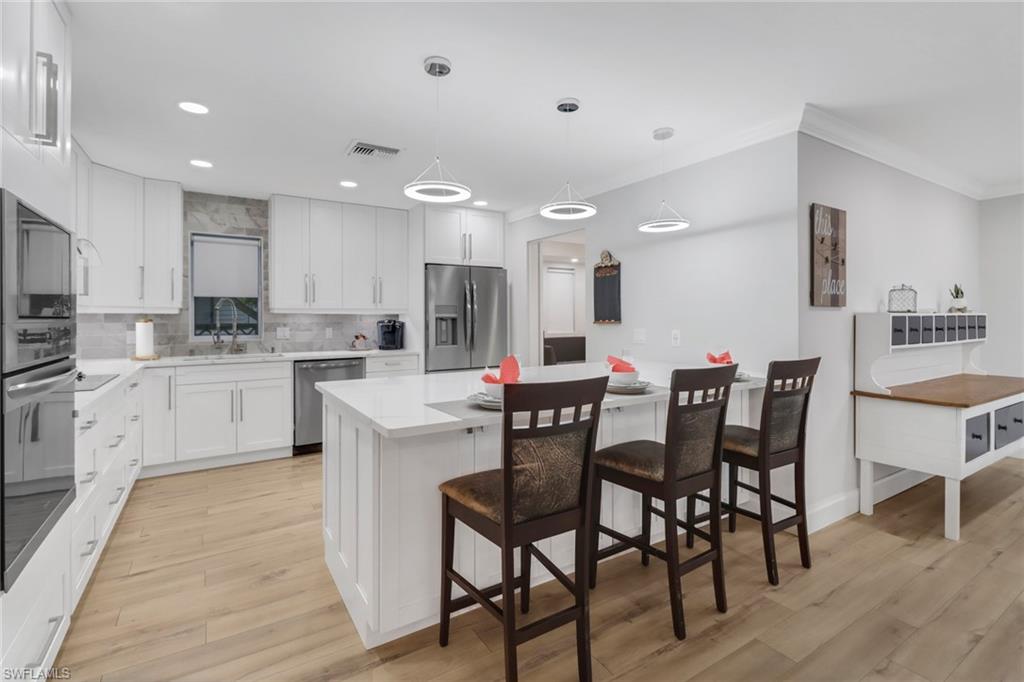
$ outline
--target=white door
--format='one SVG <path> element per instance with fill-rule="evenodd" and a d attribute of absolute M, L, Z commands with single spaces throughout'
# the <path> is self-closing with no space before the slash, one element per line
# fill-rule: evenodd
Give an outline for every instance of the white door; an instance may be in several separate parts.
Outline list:
<path fill-rule="evenodd" d="M 175 182 L 147 179 L 144 182 L 144 217 L 143 222 L 144 242 L 144 301 L 147 311 L 167 310 L 172 311 L 180 310 L 182 298 L 183 200 L 181 185 Z"/>
<path fill-rule="evenodd" d="M 562 334 L 575 332 L 575 296 L 576 290 L 574 269 L 568 267 L 546 266 L 544 273 L 542 294 L 542 308 L 543 330 L 545 334 Z"/>
<path fill-rule="evenodd" d="M 403 210 L 377 208 L 377 261 L 378 293 L 377 304 L 383 311 L 393 313 L 404 312 L 408 307 L 409 272 L 408 237 L 408 213 Z"/>
<path fill-rule="evenodd" d="M 451 264 L 463 264 L 466 258 L 465 237 L 463 226 L 464 209 L 453 207 L 426 207 L 425 214 L 424 255 L 426 263 Z"/>
<path fill-rule="evenodd" d="M 269 284 L 270 294 L 270 305 L 272 310 L 291 310 L 308 308 L 310 295 L 309 260 L 308 252 L 309 234 L 309 199 L 276 195 L 271 197 L 270 208 L 270 235 L 269 242 L 271 271 Z"/>
<path fill-rule="evenodd" d="M 348 309 L 366 309 L 375 308 L 377 299 L 376 212 L 374 207 L 350 204 L 344 204 L 343 211 L 342 283 L 344 307 Z"/>
<path fill-rule="evenodd" d="M 92 169 L 92 194 L 90 202 L 90 227 L 91 239 L 99 253 L 100 263 L 90 269 L 90 302 L 95 307 L 109 309 L 125 308 L 138 310 L 143 307 L 142 259 L 143 209 L 144 186 L 143 178 L 95 164 Z"/>
<path fill-rule="evenodd" d="M 343 306 L 342 293 L 343 206 L 341 203 L 316 200 L 311 200 L 309 212 L 309 261 L 310 283 L 310 305 L 311 309 L 336 310 Z"/>
<path fill-rule="evenodd" d="M 504 220 L 501 214 L 491 212 L 470 210 L 466 212 L 467 257 L 469 264 L 478 266 L 503 267 L 504 263 L 503 255 L 504 247 Z"/>
<path fill-rule="evenodd" d="M 146 466 L 171 462 L 175 461 L 175 411 L 174 407 L 175 391 L 175 370 L 171 368 L 151 368 L 144 371 L 143 380 L 143 443 L 142 454 L 143 462 Z"/>
<path fill-rule="evenodd" d="M 237 451 L 244 452 L 291 446 L 293 441 L 292 422 L 292 396 L 290 379 L 272 379 L 266 380 L 237 382 L 237 413 Z"/>
<path fill-rule="evenodd" d="M 236 382 L 222 382 L 217 383 L 178 386 L 176 393 L 176 457 L 178 461 L 236 453 Z"/>

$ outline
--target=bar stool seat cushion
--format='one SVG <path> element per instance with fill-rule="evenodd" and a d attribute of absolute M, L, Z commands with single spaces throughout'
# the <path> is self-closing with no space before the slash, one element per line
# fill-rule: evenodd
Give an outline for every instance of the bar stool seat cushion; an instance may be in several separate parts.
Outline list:
<path fill-rule="evenodd" d="M 760 434 L 759 430 L 754 428 L 736 425 L 726 425 L 723 434 L 723 450 L 726 450 L 756 458 L 758 453 Z"/>
<path fill-rule="evenodd" d="M 654 481 L 662 481 L 664 476 L 665 450 L 665 443 L 648 440 L 637 440 L 614 445 L 600 450 L 595 453 L 595 461 L 596 465 Z"/>
<path fill-rule="evenodd" d="M 439 485 L 440 492 L 471 510 L 486 517 L 493 522 L 500 524 L 502 512 L 502 472 L 499 468 L 465 475 L 446 481 Z"/>

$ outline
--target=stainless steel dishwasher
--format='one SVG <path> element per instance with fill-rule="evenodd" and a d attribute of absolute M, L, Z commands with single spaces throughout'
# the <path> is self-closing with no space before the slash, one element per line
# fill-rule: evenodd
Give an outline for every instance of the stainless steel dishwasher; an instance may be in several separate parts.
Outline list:
<path fill-rule="evenodd" d="M 322 441 L 322 395 L 314 389 L 314 385 L 319 382 L 360 379 L 365 378 L 365 358 L 348 358 L 302 361 L 294 362 L 294 451 L 298 453 L 319 451 Z"/>

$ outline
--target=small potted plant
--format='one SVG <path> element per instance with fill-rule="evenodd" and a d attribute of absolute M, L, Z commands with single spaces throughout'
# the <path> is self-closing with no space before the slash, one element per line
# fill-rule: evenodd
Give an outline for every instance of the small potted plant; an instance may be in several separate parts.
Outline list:
<path fill-rule="evenodd" d="M 968 310 L 964 291 L 959 284 L 954 284 L 953 288 L 949 290 L 952 300 L 949 312 L 957 312 L 962 313 Z"/>

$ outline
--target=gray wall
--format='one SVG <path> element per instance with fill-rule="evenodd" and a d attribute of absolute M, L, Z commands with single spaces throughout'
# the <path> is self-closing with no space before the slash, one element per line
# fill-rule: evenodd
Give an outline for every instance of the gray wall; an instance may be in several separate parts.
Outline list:
<path fill-rule="evenodd" d="M 263 282 L 263 345 L 282 351 L 333 350 L 346 349 L 356 332 L 362 332 L 372 339 L 376 339 L 376 316 L 276 314 L 267 309 L 269 299 L 268 201 L 185 191 L 184 196 L 184 271 L 182 291 L 186 293 L 182 312 L 170 315 L 153 315 L 155 330 L 155 351 L 164 356 L 172 356 L 208 353 L 214 350 L 210 343 L 190 343 L 189 254 L 189 235 L 193 232 L 254 236 L 263 238 Z M 133 314 L 80 314 L 78 318 L 78 354 L 84 358 L 126 358 L 134 352 L 134 323 L 143 315 Z M 276 339 L 276 328 L 287 326 L 292 334 L 289 340 Z M 327 328 L 333 329 L 333 338 L 326 339 Z"/>
<path fill-rule="evenodd" d="M 983 368 L 995 374 L 1024 376 L 1024 195 L 1010 196 L 981 202 L 981 288 L 985 310 L 989 315 L 989 337 L 981 352 Z"/>

